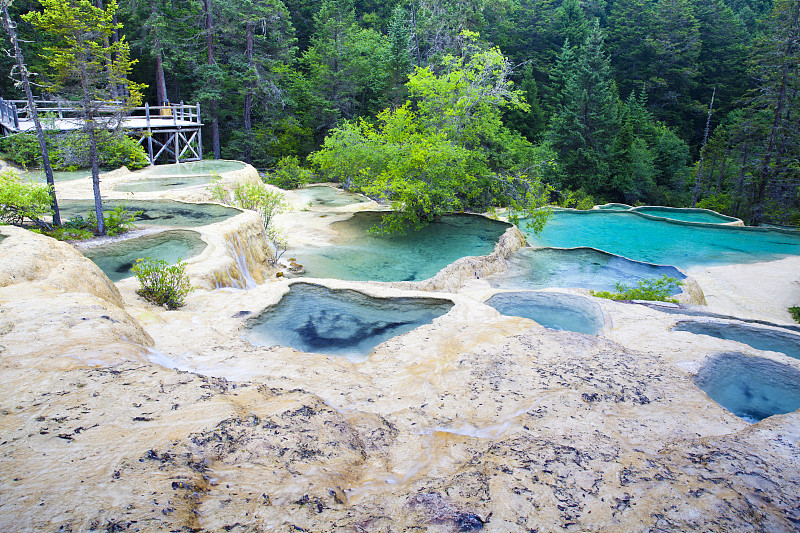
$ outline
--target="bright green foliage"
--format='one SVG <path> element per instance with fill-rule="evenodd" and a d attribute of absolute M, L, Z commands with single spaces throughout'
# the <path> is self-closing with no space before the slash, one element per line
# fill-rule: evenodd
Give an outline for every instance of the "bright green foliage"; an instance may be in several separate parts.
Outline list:
<path fill-rule="evenodd" d="M 794 307 L 789 307 L 788 309 L 792 317 L 796 322 L 800 323 L 800 306 L 792 306 Z"/>
<path fill-rule="evenodd" d="M 0 137 L 0 148 L 4 153 L 4 158 L 25 168 L 41 165 L 42 157 L 38 141 L 34 134 L 19 133 L 14 135 Z"/>
<path fill-rule="evenodd" d="M 84 102 L 86 106 L 109 100 L 110 86 L 125 85 L 127 89 L 125 96 L 116 94 L 114 100 L 123 101 L 128 105 L 134 105 L 141 101 L 141 85 L 127 80 L 132 65 L 128 44 L 124 38 L 117 40 L 112 39 L 113 32 L 121 26 L 112 21 L 117 8 L 116 0 L 110 1 L 105 9 L 100 9 L 88 0 L 40 0 L 43 11 L 32 11 L 23 17 L 46 36 L 47 42 L 44 48 L 44 56 L 48 67 L 46 89 L 52 93 L 64 95 L 71 93 L 89 100 Z"/>
<path fill-rule="evenodd" d="M 597 297 L 618 300 L 638 300 L 678 302 L 670 297 L 684 282 L 665 274 L 658 278 L 651 278 L 640 280 L 637 287 L 631 287 L 619 282 L 614 285 L 617 292 L 601 291 L 591 291 L 592 295 Z"/>
<path fill-rule="evenodd" d="M 112 210 L 104 212 L 104 219 L 106 230 L 106 235 L 113 236 L 121 234 L 136 228 L 135 227 L 135 217 L 143 213 L 142 211 L 132 212 L 128 211 L 126 207 L 119 205 Z M 95 216 L 94 212 L 90 212 L 86 220 L 90 226 L 96 226 Z"/>
<path fill-rule="evenodd" d="M 131 269 L 136 276 L 140 283 L 140 288 L 136 292 L 149 302 L 173 310 L 184 305 L 185 297 L 194 290 L 190 283 L 185 271 L 186 263 L 182 261 L 170 266 L 165 260 L 148 258 L 138 259 Z"/>
<path fill-rule="evenodd" d="M 45 185 L 41 185 L 23 181 L 14 170 L 6 170 L 0 173 L 0 224 L 22 225 L 26 219 L 46 228 L 46 223 L 41 220 L 43 216 L 51 214 L 50 197 L 49 188 Z"/>
<path fill-rule="evenodd" d="M 586 194 L 584 190 L 570 191 L 569 190 L 560 192 L 558 201 L 555 203 L 560 207 L 567 208 L 571 208 L 579 210 L 590 210 L 595 204 L 595 199 L 590 195 Z"/>
<path fill-rule="evenodd" d="M 311 171 L 300 167 L 297 156 L 286 156 L 278 161 L 276 168 L 266 176 L 266 181 L 271 184 L 284 189 L 295 189 L 303 186 L 311 182 L 313 175 Z"/>
<path fill-rule="evenodd" d="M 279 250 L 287 248 L 286 237 L 282 229 L 277 227 L 274 221 L 275 216 L 286 211 L 289 207 L 285 200 L 285 196 L 278 191 L 274 191 L 262 184 L 235 182 L 231 184 L 223 184 L 219 181 L 215 181 L 209 188 L 214 200 L 243 209 L 253 210 L 260 215 L 267 239 Z M 273 261 L 278 261 L 276 256 Z"/>
<path fill-rule="evenodd" d="M 536 221 L 546 221 L 547 211 L 533 212 L 544 204 L 545 192 L 539 181 L 540 174 L 552 161 L 539 158 L 540 154 L 526 139 L 502 126 L 501 109 L 508 106 L 526 107 L 519 92 L 508 79 L 509 68 L 506 60 L 497 49 L 478 49 L 473 36 L 467 33 L 463 37 L 474 44 L 470 59 L 443 57 L 441 74 L 435 74 L 429 69 L 418 68 L 406 86 L 413 101 L 395 109 L 386 109 L 378 115 L 376 125 L 362 121 L 346 123 L 330 133 L 321 150 L 311 155 L 310 160 L 326 178 L 339 181 L 347 188 L 354 188 L 392 203 L 394 212 L 385 216 L 382 231 L 399 232 L 422 227 L 441 214 L 469 209 L 481 209 L 501 205 L 532 212 Z"/>

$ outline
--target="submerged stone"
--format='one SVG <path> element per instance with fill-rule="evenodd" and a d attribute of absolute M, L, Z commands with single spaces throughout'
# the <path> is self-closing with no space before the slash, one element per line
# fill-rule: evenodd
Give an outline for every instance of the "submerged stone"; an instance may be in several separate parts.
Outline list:
<path fill-rule="evenodd" d="M 244 339 L 257 346 L 277 345 L 294 348 L 301 351 L 360 358 L 366 357 L 374 347 L 390 338 L 410 331 L 448 312 L 453 305 L 449 300 L 430 298 L 376 298 L 357 291 L 345 289 L 339 290 L 306 283 L 295 283 L 277 304 L 266 310 L 248 324 Z"/>
<path fill-rule="evenodd" d="M 756 422 L 773 415 L 793 412 L 800 407 L 800 371 L 790 366 L 766 359 L 733 352 L 717 354 L 709 357 L 695 378 L 695 383 L 713 400 L 739 417 L 751 422 Z"/>

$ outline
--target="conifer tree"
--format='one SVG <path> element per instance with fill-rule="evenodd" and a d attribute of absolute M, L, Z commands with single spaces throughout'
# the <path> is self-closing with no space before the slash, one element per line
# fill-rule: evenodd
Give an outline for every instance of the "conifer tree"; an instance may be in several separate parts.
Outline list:
<path fill-rule="evenodd" d="M 100 190 L 97 133 L 102 130 L 118 127 L 124 112 L 140 102 L 142 85 L 128 81 L 125 76 L 130 72 L 132 63 L 129 57 L 129 47 L 124 38 L 109 44 L 109 40 L 118 25 L 112 21 L 117 8 L 116 0 L 112 0 L 105 9 L 96 8 L 89 0 L 40 0 L 43 12 L 31 12 L 23 17 L 48 36 L 48 43 L 44 48 L 43 58 L 48 66 L 46 88 L 50 93 L 77 103 L 82 113 L 82 127 L 89 140 L 95 210 L 98 234 L 105 234 L 105 228 Z M 117 85 L 126 85 L 127 95 L 117 96 Z M 101 115 L 101 108 L 116 110 L 113 116 Z"/>
<path fill-rule="evenodd" d="M 596 21 L 589 32 L 573 68 L 565 73 L 566 83 L 560 99 L 561 103 L 551 123 L 549 137 L 567 176 L 565 185 L 573 189 L 584 188 L 591 193 L 601 192 L 608 184 L 610 177 L 610 159 L 615 132 L 619 129 L 619 104 L 616 86 L 612 78 L 609 59 L 603 49 L 603 34 Z"/>

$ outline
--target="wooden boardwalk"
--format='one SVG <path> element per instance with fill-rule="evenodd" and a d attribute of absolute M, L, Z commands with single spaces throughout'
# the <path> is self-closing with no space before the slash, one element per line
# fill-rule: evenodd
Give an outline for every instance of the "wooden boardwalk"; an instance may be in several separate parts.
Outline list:
<path fill-rule="evenodd" d="M 119 124 L 121 128 L 138 140 L 139 144 L 144 146 L 152 166 L 163 154 L 171 163 L 202 160 L 202 126 L 199 103 L 195 105 L 181 104 L 137 107 L 127 111 Z M 54 101 L 36 101 L 37 109 L 44 129 L 50 131 L 73 131 L 82 129 L 84 125 L 79 109 Z M 26 100 L 4 100 L 0 97 L 0 126 L 4 135 L 34 132 L 35 128 Z M 100 107 L 100 117 L 97 121 L 105 124 L 110 129 L 117 125 L 117 120 L 109 120 L 119 111 L 110 106 Z"/>

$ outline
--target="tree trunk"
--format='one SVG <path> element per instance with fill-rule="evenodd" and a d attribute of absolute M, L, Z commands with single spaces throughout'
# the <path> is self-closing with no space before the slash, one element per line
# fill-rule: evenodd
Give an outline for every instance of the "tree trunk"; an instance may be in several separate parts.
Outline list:
<path fill-rule="evenodd" d="M 92 121 L 89 129 L 90 149 L 90 156 L 92 168 L 92 183 L 95 207 L 95 214 L 97 221 L 97 233 L 100 235 L 105 235 L 106 231 L 103 214 L 102 199 L 100 189 L 98 151 L 94 125 Z"/>
<path fill-rule="evenodd" d="M 166 89 L 162 57 L 160 50 L 155 52 L 156 65 L 155 69 L 156 85 L 158 105 L 163 105 L 167 102 L 169 102 Z"/>
<path fill-rule="evenodd" d="M 207 58 L 207 62 L 209 66 L 214 66 L 216 63 L 214 56 L 214 44 L 213 40 L 214 24 L 212 5 L 212 0 L 204 0 Z M 210 101 L 212 140 L 212 147 L 215 160 L 221 158 L 220 149 L 218 112 L 218 102 L 215 96 Z M 216 87 L 216 79 L 212 76 L 208 82 L 212 87 Z"/>
<path fill-rule="evenodd" d="M 700 156 L 697 174 L 695 184 L 693 191 L 692 204 L 692 208 L 696 207 L 702 176 L 704 152 L 708 137 L 710 128 L 710 122 L 711 120 L 716 89 L 716 86 L 713 91 L 708 113 L 703 142 L 700 152 Z"/>
<path fill-rule="evenodd" d="M 251 144 L 252 140 L 251 135 L 252 126 L 251 121 L 251 116 L 253 96 L 253 84 L 248 79 L 247 84 L 247 91 L 245 97 L 243 113 L 245 135 L 244 158 L 245 162 L 251 165 Z M 246 54 L 248 65 L 248 70 L 253 67 L 252 57 L 253 55 L 253 24 L 249 19 L 246 23 Z"/>
<path fill-rule="evenodd" d="M 157 98 L 157 105 L 161 106 L 168 102 L 163 66 L 163 59 L 161 51 L 161 44 L 159 39 L 157 39 L 153 44 L 153 53 L 155 57 L 156 64 L 155 69 L 155 74 Z M 151 2 L 151 15 L 155 20 L 156 14 L 156 2 Z"/>
<path fill-rule="evenodd" d="M 9 35 L 13 47 L 17 62 L 28 105 L 35 127 L 43 162 L 43 167 L 48 185 L 53 213 L 53 225 L 61 225 L 61 219 L 55 189 L 53 173 L 48 150 L 40 120 L 38 114 L 38 110 L 34 101 L 26 69 L 22 52 L 18 42 L 14 24 L 11 20 L 7 8 L 6 0 L 0 0 L 0 6 L 2 7 L 3 23 Z"/>
<path fill-rule="evenodd" d="M 105 235 L 106 229 L 103 215 L 102 200 L 100 188 L 99 171 L 99 158 L 97 144 L 92 97 L 89 86 L 89 74 L 87 71 L 87 58 L 80 53 L 77 58 L 77 62 L 79 66 L 80 83 L 82 91 L 82 102 L 83 110 L 84 130 L 88 135 L 90 143 L 90 157 L 92 172 L 92 183 L 95 207 L 96 227 L 98 235 Z"/>

